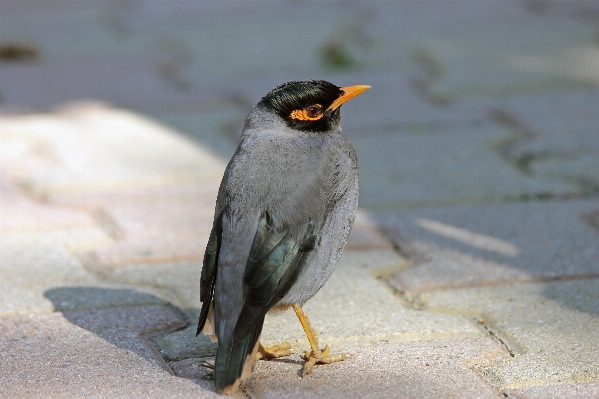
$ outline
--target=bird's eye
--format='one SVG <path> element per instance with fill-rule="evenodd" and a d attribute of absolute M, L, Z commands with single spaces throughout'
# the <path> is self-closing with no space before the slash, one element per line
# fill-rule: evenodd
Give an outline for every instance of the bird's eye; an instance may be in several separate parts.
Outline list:
<path fill-rule="evenodd" d="M 311 105 L 305 108 L 306 113 L 310 118 L 314 118 L 318 116 L 322 112 L 322 108 L 320 106 L 316 105 Z"/>
<path fill-rule="evenodd" d="M 298 109 L 291 112 L 290 117 L 293 119 L 304 121 L 316 121 L 322 118 L 323 114 L 323 110 L 321 104 L 313 104 L 302 109 Z"/>

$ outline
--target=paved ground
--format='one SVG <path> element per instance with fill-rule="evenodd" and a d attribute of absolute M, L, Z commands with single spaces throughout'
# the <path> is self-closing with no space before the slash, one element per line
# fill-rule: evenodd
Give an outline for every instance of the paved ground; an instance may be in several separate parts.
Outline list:
<path fill-rule="evenodd" d="M 250 107 L 271 88 L 287 80 L 326 78 L 339 85 L 371 84 L 370 92 L 343 107 L 343 127 L 358 151 L 362 176 L 359 217 L 341 262 L 328 284 L 305 307 L 323 341 L 333 345 L 333 351 L 352 354 L 345 362 L 316 368 L 312 375 L 300 379 L 300 352 L 309 346 L 291 312 L 266 320 L 264 342 L 291 341 L 295 352 L 290 358 L 261 362 L 244 390 L 245 397 L 302 397 L 599 398 L 599 7 L 596 2 L 493 1 L 413 2 L 265 2 L 259 3 L 168 1 L 2 1 L 0 17 L 1 239 L 0 278 L 0 397 L 215 397 L 212 381 L 202 362 L 214 355 L 215 345 L 194 333 L 199 307 L 199 275 L 219 181 L 239 138 L 241 124 Z"/>

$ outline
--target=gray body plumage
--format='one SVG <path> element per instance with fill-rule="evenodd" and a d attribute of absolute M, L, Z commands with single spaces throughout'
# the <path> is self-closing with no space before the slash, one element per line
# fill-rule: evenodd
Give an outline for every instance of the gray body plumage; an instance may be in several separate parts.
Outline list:
<path fill-rule="evenodd" d="M 218 194 L 213 227 L 207 248 L 202 271 L 201 298 L 203 302 L 198 330 L 219 341 L 214 376 L 217 390 L 222 393 L 232 393 L 241 381 L 251 375 L 265 314 L 270 311 L 285 309 L 293 304 L 303 305 L 325 284 L 337 265 L 354 221 L 358 202 L 358 167 L 356 153 L 349 140 L 341 132 L 338 109 L 328 110 L 320 125 L 303 125 L 306 129 L 297 129 L 290 126 L 299 122 L 284 120 L 272 107 L 278 108 L 277 103 L 265 104 L 270 97 L 265 97 L 250 113 L 246 119 L 241 142 L 226 169 Z M 324 82 L 329 91 L 329 103 L 344 93 L 330 83 Z M 314 82 L 307 85 L 318 85 L 324 83 Z M 315 131 L 309 131 L 311 126 L 316 126 Z"/>
<path fill-rule="evenodd" d="M 227 168 L 219 192 L 216 208 L 217 215 L 226 209 L 223 215 L 223 229 L 217 277 L 214 290 L 216 332 L 219 340 L 229 339 L 243 305 L 243 277 L 248 257 L 260 218 L 266 210 L 272 217 L 276 227 L 290 226 L 295 237 L 303 235 L 308 221 L 312 221 L 321 234 L 320 239 L 307 269 L 288 294 L 278 302 L 277 308 L 294 304 L 303 304 L 315 294 L 326 282 L 337 265 L 355 218 L 358 199 L 358 169 L 356 153 L 351 143 L 342 133 L 340 127 L 329 134 L 307 133 L 290 129 L 275 115 L 256 106 L 247 118 L 239 147 Z"/>

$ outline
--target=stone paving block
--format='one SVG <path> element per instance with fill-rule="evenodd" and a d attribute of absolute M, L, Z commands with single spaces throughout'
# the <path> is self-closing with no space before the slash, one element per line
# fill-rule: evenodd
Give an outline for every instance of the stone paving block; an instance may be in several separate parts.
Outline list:
<path fill-rule="evenodd" d="M 483 286 L 527 281 L 599 276 L 597 233 L 583 217 L 598 208 L 597 201 L 548 201 L 538 202 L 433 208 L 413 210 L 403 210 L 372 213 L 371 217 L 379 222 L 379 226 L 394 237 L 399 247 L 409 247 L 415 254 L 418 264 L 415 268 L 401 272 L 390 279 L 390 283 L 399 290 L 411 295 L 430 290 L 482 285 Z"/>
<path fill-rule="evenodd" d="M 3 131 L 27 131 L 49 145 L 46 151 L 53 158 L 54 164 L 42 172 L 34 173 L 22 182 L 33 194 L 91 191 L 100 191 L 110 189 L 127 189 L 178 182 L 203 181 L 219 181 L 226 163 L 209 150 L 193 144 L 178 133 L 160 124 L 131 112 L 95 105 L 71 107 L 58 115 L 30 115 L 3 117 Z"/>
<path fill-rule="evenodd" d="M 0 212 L 2 216 L 0 219 L 0 229 L 3 234 L 17 231 L 43 231 L 65 229 L 89 229 L 95 227 L 95 222 L 89 213 L 76 209 L 70 209 L 45 203 L 40 203 L 32 200 L 23 195 L 20 190 L 2 177 L 0 181 L 1 186 L 0 189 L 2 199 L 0 202 Z M 2 162 L 2 169 L 6 165 Z"/>
<path fill-rule="evenodd" d="M 598 162 L 599 156 L 599 118 L 596 111 L 599 101 L 599 90 L 587 90 L 585 91 L 542 93 L 544 94 L 512 96 L 494 100 L 495 108 L 511 120 L 513 136 L 505 144 L 503 150 L 506 156 L 530 170 L 537 176 L 550 176 L 589 185 L 599 186 Z"/>
<path fill-rule="evenodd" d="M 536 176 L 547 176 L 551 178 L 558 178 L 567 181 L 573 181 L 580 185 L 581 189 L 590 193 L 599 191 L 599 151 L 593 153 L 589 151 L 590 153 L 571 156 L 566 155 L 562 157 L 558 156 L 553 158 L 536 160 L 531 163 L 531 169 Z"/>
<path fill-rule="evenodd" d="M 386 274 L 409 266 L 404 259 L 391 250 L 372 250 L 368 251 L 346 251 L 337 268 L 325 286 L 309 301 L 305 304 L 304 309 L 320 337 L 321 344 L 333 344 L 333 351 L 337 351 L 337 345 L 352 343 L 371 343 L 434 339 L 454 337 L 474 337 L 480 335 L 480 330 L 470 322 L 459 317 L 437 313 L 427 313 L 413 310 L 383 283 L 374 277 L 379 273 Z M 294 312 L 287 311 L 281 315 L 267 316 L 262 335 L 262 341 L 267 344 L 289 341 L 294 348 L 302 350 L 309 348 L 308 342 Z"/>
<path fill-rule="evenodd" d="M 354 227 L 351 232 L 345 247 L 346 250 L 359 250 L 382 249 L 392 249 L 393 247 L 392 243 L 388 240 L 379 232 L 377 230 L 366 227 L 353 225 Z"/>
<path fill-rule="evenodd" d="M 532 133 L 531 137 L 523 137 L 515 143 L 513 151 L 515 156 L 538 155 L 544 158 L 553 154 L 562 155 L 599 151 L 599 116 L 596 111 L 599 100 L 599 89 L 589 89 L 583 91 L 559 92 L 503 97 L 496 100 L 495 107 L 511 116 L 524 128 L 529 129 Z"/>
<path fill-rule="evenodd" d="M 72 229 L 67 231 L 55 230 L 47 232 L 13 232 L 9 234 L 3 233 L 1 238 L 0 285 L 0 316 L 45 312 L 57 310 L 72 310 L 155 304 L 162 304 L 171 299 L 161 291 L 151 286 L 138 290 L 134 286 L 111 283 L 84 268 L 73 253 L 85 252 L 110 243 L 111 239 L 98 229 Z"/>
<path fill-rule="evenodd" d="M 95 250 L 86 258 L 91 267 L 101 273 L 105 266 L 149 262 L 171 262 L 183 260 L 203 259 L 204 251 L 212 226 L 214 210 L 219 183 L 215 182 L 200 183 L 171 185 L 129 190 L 97 192 L 76 192 L 52 195 L 49 199 L 52 203 L 64 206 L 79 207 L 90 210 L 104 227 L 115 239 L 114 244 Z"/>
<path fill-rule="evenodd" d="M 175 377 L 169 367 L 155 352 L 144 336 L 178 328 L 185 323 L 172 309 L 162 306 L 142 306 L 125 308 L 18 316 L 0 319 L 0 357 L 0 397 L 57 397 L 61 398 L 88 397 L 195 397 L 207 398 L 215 395 L 184 379 Z"/>
<path fill-rule="evenodd" d="M 87 250 L 110 243 L 111 239 L 98 229 L 73 229 L 68 231 L 32 232 L 24 232 L 7 234 L 3 232 L 1 238 L 2 254 L 0 264 L 1 275 L 0 284 L 0 315 L 29 313 L 34 312 L 45 312 L 54 310 L 53 304 L 43 297 L 45 290 L 56 287 L 88 285 L 94 285 L 100 283 L 96 276 L 83 269 L 80 263 L 70 254 L 70 250 L 82 249 Z"/>
<path fill-rule="evenodd" d="M 599 384 L 595 383 L 590 384 L 551 385 L 547 386 L 526 387 L 524 388 L 504 391 L 504 395 L 509 398 L 520 399 L 559 399 L 563 398 L 574 399 L 582 399 L 599 398 Z"/>
<path fill-rule="evenodd" d="M 214 355 L 217 346 L 210 342 L 208 338 L 203 336 L 195 337 L 200 304 L 199 293 L 199 277 L 202 267 L 203 252 L 207 236 L 202 239 L 198 239 L 188 232 L 179 237 L 177 244 L 172 246 L 180 253 L 185 247 L 186 240 L 198 247 L 197 260 L 150 263 L 136 263 L 130 258 L 125 259 L 128 263 L 110 264 L 106 254 L 116 249 L 109 247 L 105 250 L 96 252 L 99 256 L 92 268 L 108 280 L 117 284 L 150 288 L 161 298 L 169 301 L 185 311 L 190 322 L 189 327 L 183 330 L 155 337 L 151 340 L 166 360 L 173 360 Z M 398 267 L 404 267 L 402 259 L 393 255 L 391 243 L 382 236 L 363 213 L 359 211 L 355 227 L 348 242 L 347 249 L 372 250 L 386 250 L 383 255 L 375 258 L 382 261 L 376 271 L 377 275 L 387 275 L 395 273 Z M 160 236 L 153 240 L 141 231 L 133 235 L 142 242 L 153 244 L 152 248 L 160 247 Z M 136 247 L 125 239 L 115 245 L 129 250 Z M 289 329 L 301 337 L 301 330 L 293 327 L 300 326 L 292 319 L 289 323 Z M 155 214 L 160 212 L 152 211 L 149 214 Z M 200 223 L 194 220 L 194 226 Z M 152 255 L 147 257 L 152 261 Z M 209 226 L 208 222 L 203 224 Z"/>
<path fill-rule="evenodd" d="M 213 343 L 209 338 L 201 334 L 196 337 L 197 325 L 199 317 L 199 310 L 195 313 L 195 317 L 191 318 L 188 327 L 182 330 L 170 333 L 166 333 L 149 339 L 158 352 L 167 362 L 178 361 L 182 359 L 188 359 L 190 358 L 216 356 L 217 343 Z"/>
<path fill-rule="evenodd" d="M 504 397 L 471 369 L 474 365 L 505 356 L 505 351 L 490 338 L 477 338 L 449 340 L 344 346 L 338 349 L 351 353 L 346 361 L 324 366 L 316 366 L 310 375 L 300 378 L 303 361 L 296 355 L 289 358 L 258 362 L 254 374 L 245 387 L 245 392 L 255 398 L 303 398 L 314 395 L 330 398 L 412 398 L 433 397 L 456 398 L 499 398 Z M 211 387 L 205 379 L 206 371 L 199 364 L 202 359 L 190 359 L 170 365 L 180 377 L 188 378 L 204 387 Z"/>
<path fill-rule="evenodd" d="M 379 208 L 401 206 L 420 206 L 444 203 L 471 203 L 504 200 L 511 197 L 572 194 L 580 191 L 575 185 L 563 182 L 541 179 L 524 174 L 508 163 L 490 147 L 507 133 L 498 127 L 486 125 L 480 127 L 440 129 L 432 132 L 398 135 L 390 133 L 380 133 L 351 139 L 358 154 L 360 165 L 360 206 L 367 208 Z"/>
<path fill-rule="evenodd" d="M 213 381 L 213 371 L 205 366 L 204 368 L 205 361 L 214 362 L 214 357 L 208 358 L 201 358 L 192 358 L 179 361 L 173 361 L 168 363 L 175 374 L 179 377 L 190 380 L 204 389 L 212 392 L 216 392 L 215 385 Z M 216 351 L 212 355 L 213 357 Z"/>
<path fill-rule="evenodd" d="M 427 310 L 448 312 L 475 317 L 482 326 L 504 343 L 513 356 L 502 361 L 481 367 L 480 371 L 484 377 L 500 390 L 510 390 L 526 387 L 546 385 L 595 383 L 599 382 L 599 289 L 599 278 L 579 280 L 466 289 L 428 293 L 421 296 L 421 300 Z"/>

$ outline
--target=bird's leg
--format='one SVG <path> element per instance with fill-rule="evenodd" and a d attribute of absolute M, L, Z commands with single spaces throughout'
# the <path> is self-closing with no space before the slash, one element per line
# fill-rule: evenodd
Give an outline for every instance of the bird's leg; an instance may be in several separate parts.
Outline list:
<path fill-rule="evenodd" d="M 276 358 L 288 356 L 292 354 L 291 348 L 291 344 L 288 342 L 284 342 L 279 345 L 273 345 L 265 347 L 260 343 L 257 354 L 257 360 L 264 358 Z"/>
<path fill-rule="evenodd" d="M 330 348 L 327 344 L 322 352 L 318 343 L 318 336 L 310 323 L 308 318 L 303 311 L 300 305 L 294 303 L 293 308 L 303 328 L 311 347 L 311 351 L 304 351 L 304 359 L 307 361 L 302 372 L 302 376 L 311 373 L 315 364 L 327 364 L 345 360 L 348 356 L 345 354 L 341 354 L 334 356 L 329 356 Z"/>

